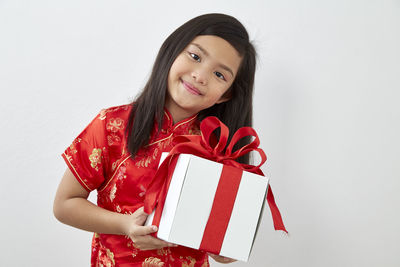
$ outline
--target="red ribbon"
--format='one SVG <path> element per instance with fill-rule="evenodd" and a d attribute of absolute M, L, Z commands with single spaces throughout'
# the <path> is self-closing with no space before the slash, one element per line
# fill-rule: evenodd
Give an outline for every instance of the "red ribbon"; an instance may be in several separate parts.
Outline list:
<path fill-rule="evenodd" d="M 161 165 L 147 188 L 144 203 L 144 210 L 147 214 L 151 214 L 157 204 L 158 207 L 155 212 L 152 224 L 158 226 L 161 218 L 162 211 L 167 193 L 178 158 L 179 154 L 191 154 L 227 165 L 232 166 L 254 173 L 265 176 L 259 168 L 266 160 L 266 156 L 263 150 L 259 148 L 259 139 L 257 134 L 253 128 L 249 127 L 243 127 L 237 130 L 233 136 L 224 153 L 229 135 L 229 128 L 216 117 L 211 116 L 206 118 L 201 122 L 200 127 L 201 135 L 183 135 L 177 136 L 172 140 L 176 144 Z M 287 232 L 285 228 L 278 208 L 275 202 L 271 187 L 269 187 L 267 194 L 267 200 L 272 214 L 275 230 L 281 230 Z M 256 166 L 246 164 L 242 164 L 236 161 L 236 159 L 252 151 L 257 151 L 261 157 L 261 162 Z M 232 152 L 234 146 L 242 137 L 251 136 L 255 137 L 252 142 Z M 220 127 L 220 136 L 218 141 L 215 146 L 211 146 L 211 137 L 213 132 Z"/>
<path fill-rule="evenodd" d="M 210 214 L 202 238 L 199 249 L 207 251 L 216 254 L 220 254 L 220 252 L 228 225 L 232 212 L 242 176 L 243 170 L 232 166 L 223 165 L 223 167 L 213 202 Z"/>

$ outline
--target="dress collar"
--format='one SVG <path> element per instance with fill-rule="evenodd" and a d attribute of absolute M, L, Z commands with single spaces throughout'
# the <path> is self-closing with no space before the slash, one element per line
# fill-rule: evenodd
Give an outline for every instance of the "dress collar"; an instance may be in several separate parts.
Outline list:
<path fill-rule="evenodd" d="M 171 129 L 173 131 L 179 127 L 188 123 L 191 122 L 197 118 L 198 113 L 195 114 L 178 122 L 174 124 L 173 121 L 172 115 L 171 114 L 165 106 L 164 109 L 164 119 L 163 128 Z"/>

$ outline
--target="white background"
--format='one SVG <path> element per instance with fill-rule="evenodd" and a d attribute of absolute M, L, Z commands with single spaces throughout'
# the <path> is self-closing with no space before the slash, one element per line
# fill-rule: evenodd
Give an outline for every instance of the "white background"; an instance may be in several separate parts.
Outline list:
<path fill-rule="evenodd" d="M 298 1 L 294 0 L 256 1 L 112 1 L 96 0 L 44 1 L 0 0 L 0 77 L 1 99 L 0 116 L 1 128 L 0 151 L 1 173 L 0 193 L 1 197 L 0 244 L 1 266 L 89 266 L 91 234 L 59 223 L 52 215 L 52 203 L 56 188 L 66 167 L 60 155 L 78 134 L 102 108 L 128 103 L 145 83 L 157 52 L 165 38 L 176 28 L 191 18 L 204 13 L 221 12 L 236 16 L 248 29 L 259 54 L 254 100 L 255 126 L 261 138 L 261 145 L 269 156 L 264 170 L 271 178 L 273 188 L 290 236 L 274 232 L 268 208 L 266 208 L 249 264 L 235 263 L 230 266 L 316 267 L 335 266 L 400 266 L 400 193 L 400 140 L 400 108 L 398 104 L 400 97 L 400 2 L 381 0 Z"/>

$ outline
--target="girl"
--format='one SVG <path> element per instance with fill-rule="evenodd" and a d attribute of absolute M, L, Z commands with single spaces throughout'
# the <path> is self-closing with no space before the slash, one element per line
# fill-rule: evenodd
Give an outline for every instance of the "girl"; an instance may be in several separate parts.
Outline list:
<path fill-rule="evenodd" d="M 143 90 L 133 103 L 102 110 L 65 151 L 62 155 L 68 166 L 57 191 L 54 203 L 54 213 L 57 219 L 66 224 L 85 230 L 93 232 L 91 266 L 209 266 L 208 256 L 205 252 L 171 244 L 150 235 L 158 230 L 153 226 L 143 226 L 147 216 L 143 211 L 143 202 L 147 187 L 156 171 L 161 153 L 170 150 L 174 145 L 172 141 L 175 135 L 199 134 L 199 121 L 210 115 L 216 116 L 228 126 L 231 136 L 238 128 L 252 125 L 252 95 L 256 60 L 255 50 L 243 25 L 233 17 L 222 14 L 207 14 L 195 18 L 185 23 L 171 34 L 162 45 L 154 64 L 151 75 Z M 87 200 L 89 193 L 95 188 L 98 192 L 97 206 Z M 231 259 L 215 255 L 209 255 L 219 262 L 228 263 Z M 248 156 L 244 156 L 238 160 L 243 163 L 248 163 Z M 250 141 L 241 140 L 240 146 Z"/>

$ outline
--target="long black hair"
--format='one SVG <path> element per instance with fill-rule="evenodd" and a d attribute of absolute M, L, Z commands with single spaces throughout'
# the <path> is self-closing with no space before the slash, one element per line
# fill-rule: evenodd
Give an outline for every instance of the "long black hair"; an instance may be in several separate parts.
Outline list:
<path fill-rule="evenodd" d="M 228 101 L 213 106 L 199 112 L 198 117 L 200 121 L 208 116 L 215 116 L 228 126 L 230 133 L 229 141 L 234 132 L 241 127 L 246 126 L 252 126 L 252 102 L 254 79 L 256 64 L 256 52 L 249 39 L 248 33 L 243 25 L 235 18 L 228 15 L 216 13 L 206 14 L 193 18 L 178 28 L 165 40 L 160 49 L 157 56 L 149 79 L 141 92 L 132 103 L 132 108 L 129 118 L 126 130 L 128 151 L 134 157 L 140 148 L 148 144 L 150 136 L 154 126 L 154 121 L 158 122 L 158 130 L 160 131 L 162 125 L 169 70 L 176 58 L 193 39 L 200 35 L 214 35 L 222 38 L 231 44 L 238 52 L 242 59 L 238 72 L 233 83 L 226 93 L 231 97 Z M 250 142 L 249 138 L 242 138 L 238 143 L 238 147 Z M 244 163 L 249 163 L 249 155 L 245 155 L 237 161 Z"/>

